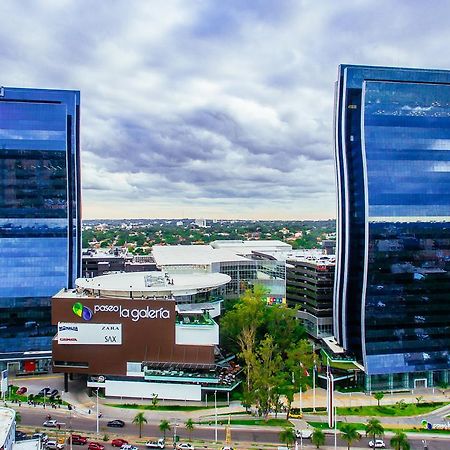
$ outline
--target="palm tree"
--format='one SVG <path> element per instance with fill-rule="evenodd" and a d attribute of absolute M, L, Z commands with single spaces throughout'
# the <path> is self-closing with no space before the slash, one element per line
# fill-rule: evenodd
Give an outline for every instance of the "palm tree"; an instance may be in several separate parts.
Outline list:
<path fill-rule="evenodd" d="M 407 438 L 406 434 L 400 431 L 397 431 L 390 441 L 391 446 L 396 450 L 410 450 L 410 445 L 407 439 Z"/>
<path fill-rule="evenodd" d="M 360 434 L 357 430 L 356 425 L 351 423 L 343 423 L 340 428 L 341 434 L 341 438 L 345 441 L 347 442 L 347 449 L 350 450 L 350 446 L 353 442 L 361 439 L 361 435 Z"/>
<path fill-rule="evenodd" d="M 286 444 L 288 447 L 295 442 L 295 433 L 293 428 L 291 427 L 286 427 L 280 432 L 279 437 L 281 442 Z"/>
<path fill-rule="evenodd" d="M 192 432 L 194 429 L 194 423 L 192 419 L 190 418 L 185 422 L 185 426 L 188 431 L 189 435 L 189 441 L 191 441 L 191 436 Z"/>
<path fill-rule="evenodd" d="M 384 397 L 384 394 L 381 392 L 377 392 L 373 394 L 373 396 L 377 401 L 377 405 L 379 408 L 380 404 L 380 400 Z"/>
<path fill-rule="evenodd" d="M 375 442 L 377 436 L 382 436 L 384 433 L 384 428 L 379 420 L 374 418 L 372 418 L 367 422 L 366 427 L 366 435 L 373 436 L 373 442 Z"/>
<path fill-rule="evenodd" d="M 326 441 L 325 435 L 323 431 L 319 429 L 315 429 L 311 436 L 311 440 L 314 445 L 316 445 L 316 448 L 319 448 L 320 446 L 325 444 L 325 439 Z"/>
<path fill-rule="evenodd" d="M 147 423 L 147 420 L 145 416 L 144 417 L 144 412 L 138 412 L 131 423 L 135 424 L 139 426 L 139 438 L 143 437 L 142 436 L 142 426 Z"/>
<path fill-rule="evenodd" d="M 162 433 L 163 431 L 164 441 L 166 437 L 166 432 L 171 430 L 170 425 L 168 421 L 166 420 L 161 420 L 160 425 L 159 423 L 159 428 Z"/>

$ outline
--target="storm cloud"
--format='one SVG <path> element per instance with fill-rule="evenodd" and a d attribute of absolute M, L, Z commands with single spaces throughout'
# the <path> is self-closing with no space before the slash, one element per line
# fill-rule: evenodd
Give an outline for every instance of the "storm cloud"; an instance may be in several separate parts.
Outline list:
<path fill-rule="evenodd" d="M 77 89 L 81 91 L 82 113 L 83 210 L 85 217 L 181 217 L 304 219 L 335 217 L 335 188 L 333 150 L 333 107 L 334 85 L 338 63 L 450 68 L 448 51 L 450 6 L 446 2 L 345 0 L 339 1 L 239 0 L 149 1 L 117 0 L 93 2 L 88 0 L 4 1 L 0 3 L 2 22 L 0 36 L 1 85 L 8 86 Z"/>

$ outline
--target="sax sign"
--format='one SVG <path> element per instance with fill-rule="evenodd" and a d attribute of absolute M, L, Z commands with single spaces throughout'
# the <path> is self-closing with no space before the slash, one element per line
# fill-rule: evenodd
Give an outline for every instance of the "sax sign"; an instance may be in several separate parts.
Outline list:
<path fill-rule="evenodd" d="M 58 322 L 58 344 L 67 345 L 122 345 L 122 324 L 109 324 L 87 323 L 76 323 Z"/>

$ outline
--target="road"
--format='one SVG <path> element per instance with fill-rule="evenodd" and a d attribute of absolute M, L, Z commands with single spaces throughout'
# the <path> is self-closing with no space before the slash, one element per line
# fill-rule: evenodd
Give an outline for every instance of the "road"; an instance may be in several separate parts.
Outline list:
<path fill-rule="evenodd" d="M 42 424 L 48 414 L 64 424 L 61 428 L 71 428 L 82 433 L 89 433 L 95 435 L 96 429 L 96 421 L 94 417 L 88 417 L 74 413 L 70 413 L 66 410 L 43 409 L 42 407 L 30 408 L 20 408 L 22 420 L 19 429 L 23 426 L 29 427 L 33 430 L 43 428 Z M 99 419 L 99 426 L 100 432 L 98 442 L 102 442 L 103 435 L 107 434 L 110 440 L 116 437 L 122 437 L 141 445 L 149 437 L 158 438 L 162 436 L 157 424 L 143 425 L 143 439 L 138 439 L 138 427 L 129 423 L 122 429 L 106 427 L 107 419 Z M 275 446 L 279 445 L 279 430 L 266 429 L 232 428 L 232 442 L 242 444 L 237 448 L 243 448 L 245 443 L 270 443 Z M 219 444 L 214 446 L 215 431 L 214 426 L 197 426 L 192 433 L 192 439 L 196 441 L 211 441 L 209 447 L 218 448 Z M 435 436 L 427 438 L 428 450 L 450 450 L 450 440 L 444 437 Z M 422 437 L 410 436 L 411 450 L 423 450 Z M 188 440 L 189 434 L 183 426 L 178 426 L 177 435 L 183 440 Z M 360 441 L 352 445 L 352 449 L 367 448 L 368 439 L 364 438 Z M 326 445 L 323 449 L 334 448 L 334 435 L 328 435 Z M 218 442 L 225 442 L 225 433 L 223 428 L 218 428 Z M 303 448 L 308 449 L 314 449 L 309 440 L 305 439 Z M 338 439 L 338 448 L 348 448 L 344 442 Z M 200 448 L 208 448 L 208 443 L 203 443 Z M 173 429 L 167 434 L 172 437 Z M 108 450 L 112 449 L 111 445 L 106 445 Z M 46 430 L 55 433 L 54 429 Z M 390 438 L 386 438 L 387 443 Z"/>

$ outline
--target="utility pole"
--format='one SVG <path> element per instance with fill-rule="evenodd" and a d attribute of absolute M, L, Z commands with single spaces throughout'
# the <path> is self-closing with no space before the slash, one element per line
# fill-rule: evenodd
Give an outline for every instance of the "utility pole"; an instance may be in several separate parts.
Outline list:
<path fill-rule="evenodd" d="M 215 416 L 215 443 L 217 443 L 218 439 L 218 430 L 217 413 L 217 391 L 214 391 L 214 398 Z"/>

